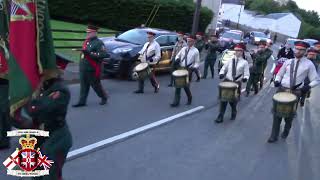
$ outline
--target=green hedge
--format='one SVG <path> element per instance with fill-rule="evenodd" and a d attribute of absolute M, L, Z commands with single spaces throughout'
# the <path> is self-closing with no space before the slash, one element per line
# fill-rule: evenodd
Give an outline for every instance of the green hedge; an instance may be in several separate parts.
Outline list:
<path fill-rule="evenodd" d="M 177 30 L 187 32 L 191 32 L 195 4 L 183 3 L 179 3 L 179 1 L 147 0 L 96 0 L 92 1 L 86 0 L 87 1 L 77 0 L 49 0 L 49 6 L 51 17 L 60 20 L 86 23 L 89 19 L 102 26 L 121 31 L 127 30 L 141 25 L 146 22 L 155 4 L 160 4 L 160 8 L 151 25 L 151 27 L 160 28 L 171 30 Z M 200 18 L 199 31 L 204 31 L 210 22 L 213 16 L 213 12 L 207 8 L 202 8 Z"/>

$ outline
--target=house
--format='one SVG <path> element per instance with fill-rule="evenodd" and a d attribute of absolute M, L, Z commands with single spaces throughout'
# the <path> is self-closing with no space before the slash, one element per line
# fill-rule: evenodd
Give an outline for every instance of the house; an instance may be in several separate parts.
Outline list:
<path fill-rule="evenodd" d="M 256 12 L 244 10 L 244 5 L 226 3 L 221 5 L 221 20 L 229 20 L 233 23 L 238 23 L 256 29 L 264 29 L 264 30 L 268 29 L 273 32 L 279 33 L 289 37 L 297 38 L 301 27 L 301 22 L 294 14 L 290 13 L 274 13 L 266 15 L 257 15 Z"/>

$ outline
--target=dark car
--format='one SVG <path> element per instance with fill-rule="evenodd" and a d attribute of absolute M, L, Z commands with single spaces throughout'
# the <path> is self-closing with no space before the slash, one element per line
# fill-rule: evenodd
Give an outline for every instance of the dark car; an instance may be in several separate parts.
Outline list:
<path fill-rule="evenodd" d="M 109 38 L 101 38 L 105 45 L 107 50 L 111 57 L 103 62 L 104 73 L 108 75 L 114 75 L 130 79 L 132 79 L 131 75 L 134 68 L 138 63 L 139 52 L 147 41 L 147 30 L 156 33 L 155 39 L 161 47 L 161 52 L 162 56 L 160 61 L 155 67 L 155 71 L 165 71 L 170 69 L 171 60 L 171 56 L 174 46 L 177 41 L 177 34 L 166 30 L 150 28 L 136 28 L 125 32 L 115 37 Z"/>
<path fill-rule="evenodd" d="M 243 42 L 243 32 L 238 30 L 230 30 L 225 32 L 219 37 L 219 42 L 223 50 L 227 49 L 231 49 L 235 43 Z"/>
<path fill-rule="evenodd" d="M 306 42 L 311 46 L 309 47 L 313 47 L 316 42 L 318 42 L 318 40 L 312 39 L 304 39 L 302 40 Z"/>

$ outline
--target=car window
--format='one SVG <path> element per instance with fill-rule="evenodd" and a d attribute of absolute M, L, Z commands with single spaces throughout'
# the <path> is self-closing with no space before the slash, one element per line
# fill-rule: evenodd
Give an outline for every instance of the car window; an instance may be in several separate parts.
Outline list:
<path fill-rule="evenodd" d="M 169 45 L 168 38 L 168 36 L 159 36 L 156 40 L 159 44 L 161 46 L 165 46 Z"/>
<path fill-rule="evenodd" d="M 229 32 L 225 32 L 222 36 L 223 38 L 227 38 L 239 40 L 241 39 L 241 34 Z"/>
<path fill-rule="evenodd" d="M 172 35 L 170 36 L 169 37 L 169 44 L 171 45 L 175 45 L 177 41 L 177 37 L 178 38 L 176 35 Z"/>
<path fill-rule="evenodd" d="M 138 44 L 142 45 L 146 43 L 147 39 L 147 35 L 145 31 L 138 29 L 133 29 L 128 31 L 127 31 L 118 36 L 116 39 L 117 40 L 131 43 Z"/>

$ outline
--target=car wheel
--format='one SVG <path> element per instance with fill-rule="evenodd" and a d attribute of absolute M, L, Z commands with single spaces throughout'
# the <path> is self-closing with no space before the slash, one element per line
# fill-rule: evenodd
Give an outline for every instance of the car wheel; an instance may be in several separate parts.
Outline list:
<path fill-rule="evenodd" d="M 134 61 L 136 62 L 132 63 L 128 71 L 128 75 L 127 76 L 129 81 L 134 81 L 133 72 L 134 74 L 134 68 L 140 63 L 138 61 Z"/>

